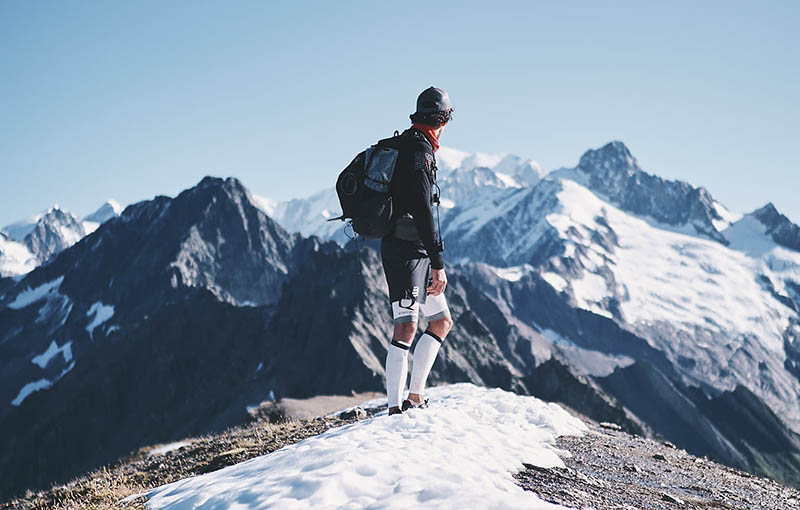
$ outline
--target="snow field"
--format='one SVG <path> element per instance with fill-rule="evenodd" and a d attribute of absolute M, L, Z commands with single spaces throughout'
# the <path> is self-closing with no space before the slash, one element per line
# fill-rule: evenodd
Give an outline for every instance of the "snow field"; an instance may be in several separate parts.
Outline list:
<path fill-rule="evenodd" d="M 464 509 L 474 508 L 533 509 L 554 509 L 563 507 L 544 502 L 515 484 L 511 475 L 523 468 L 522 461 L 545 467 L 564 466 L 554 443 L 556 436 L 581 434 L 587 430 L 586 426 L 557 405 L 495 389 L 482 388 L 466 383 L 429 389 L 431 408 L 389 417 L 385 412 L 373 418 L 335 429 L 261 457 L 211 473 L 183 480 L 157 488 L 149 494 L 148 508 L 173 510 L 248 509 L 407 509 L 411 508 Z M 365 407 L 385 404 L 385 398 L 365 403 Z"/>
<path fill-rule="evenodd" d="M 793 312 L 770 294 L 759 282 L 759 275 L 765 272 L 765 263 L 760 259 L 754 259 L 743 249 L 731 249 L 717 242 L 656 227 L 610 205 L 576 182 L 564 179 L 559 194 L 560 210 L 547 215 L 547 221 L 557 229 L 562 237 L 584 245 L 589 255 L 581 258 L 588 271 L 582 280 L 570 281 L 578 306 L 601 314 L 602 308 L 596 303 L 612 293 L 600 276 L 593 272 L 609 261 L 608 267 L 613 271 L 624 317 L 629 322 L 667 321 L 677 325 L 685 325 L 690 332 L 695 325 L 731 335 L 751 334 L 757 337 L 768 350 L 782 351 L 783 335 Z M 606 227 L 597 223 L 595 218 L 604 216 L 618 238 L 620 246 L 610 253 L 591 241 L 591 231 L 605 232 Z M 773 243 L 776 252 L 786 252 Z M 765 250 L 763 239 L 758 250 Z M 738 239 L 740 245 L 746 242 Z"/>
<path fill-rule="evenodd" d="M 0 232 L 0 277 L 14 276 L 24 274 L 30 271 L 36 267 L 37 261 L 35 257 L 25 245 L 16 241 Z"/>

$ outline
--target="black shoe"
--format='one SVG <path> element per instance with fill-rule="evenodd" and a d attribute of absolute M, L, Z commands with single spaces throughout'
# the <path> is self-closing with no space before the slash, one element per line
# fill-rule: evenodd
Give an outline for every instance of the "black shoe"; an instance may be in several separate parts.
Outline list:
<path fill-rule="evenodd" d="M 388 413 L 389 416 L 398 414 L 402 414 L 404 412 L 398 407 L 390 407 Z M 404 402 L 403 408 L 405 408 L 405 404 Z"/>
<path fill-rule="evenodd" d="M 423 409 L 428 408 L 428 398 L 419 404 L 407 398 L 402 405 L 402 411 L 406 411 L 410 409 Z"/>

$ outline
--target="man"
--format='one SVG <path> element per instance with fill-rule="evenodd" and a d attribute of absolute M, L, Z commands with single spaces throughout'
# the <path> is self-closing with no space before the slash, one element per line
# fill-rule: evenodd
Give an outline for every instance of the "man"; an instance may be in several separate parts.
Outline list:
<path fill-rule="evenodd" d="M 410 116 L 413 126 L 402 133 L 402 143 L 390 189 L 393 203 L 395 223 L 392 232 L 382 239 L 381 252 L 393 312 L 394 334 L 386 359 L 386 378 L 389 414 L 398 414 L 413 407 L 425 407 L 423 396 L 425 384 L 441 344 L 452 327 L 452 320 L 444 294 L 447 283 L 442 256 L 443 245 L 435 227 L 433 205 L 438 203 L 435 152 L 439 146 L 439 137 L 452 116 L 453 111 L 447 92 L 431 86 L 419 95 L 415 113 Z M 418 314 L 421 309 L 428 321 L 428 327 L 415 346 L 408 398 L 402 402 L 408 368 L 408 353 L 417 329 Z"/>

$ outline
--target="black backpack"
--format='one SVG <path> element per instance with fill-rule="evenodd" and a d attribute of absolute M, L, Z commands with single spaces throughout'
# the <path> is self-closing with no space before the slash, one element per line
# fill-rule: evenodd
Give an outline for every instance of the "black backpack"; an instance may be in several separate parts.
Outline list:
<path fill-rule="evenodd" d="M 395 136 L 382 140 L 358 154 L 353 160 L 340 174 L 337 180 L 336 189 L 342 210 L 342 215 L 327 221 L 350 220 L 354 232 L 366 239 L 379 239 L 389 234 L 392 228 L 392 200 L 389 190 L 402 142 L 402 136 L 395 132 Z"/>

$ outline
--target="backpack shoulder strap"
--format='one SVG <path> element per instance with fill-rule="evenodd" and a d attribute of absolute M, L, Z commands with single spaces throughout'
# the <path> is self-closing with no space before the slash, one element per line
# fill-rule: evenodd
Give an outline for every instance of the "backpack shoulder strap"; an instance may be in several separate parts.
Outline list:
<path fill-rule="evenodd" d="M 408 130 L 401 133 L 395 129 L 393 136 L 383 139 L 376 142 L 375 146 L 389 147 L 397 149 L 401 149 L 407 145 L 408 141 L 408 135 L 407 137 Z"/>

